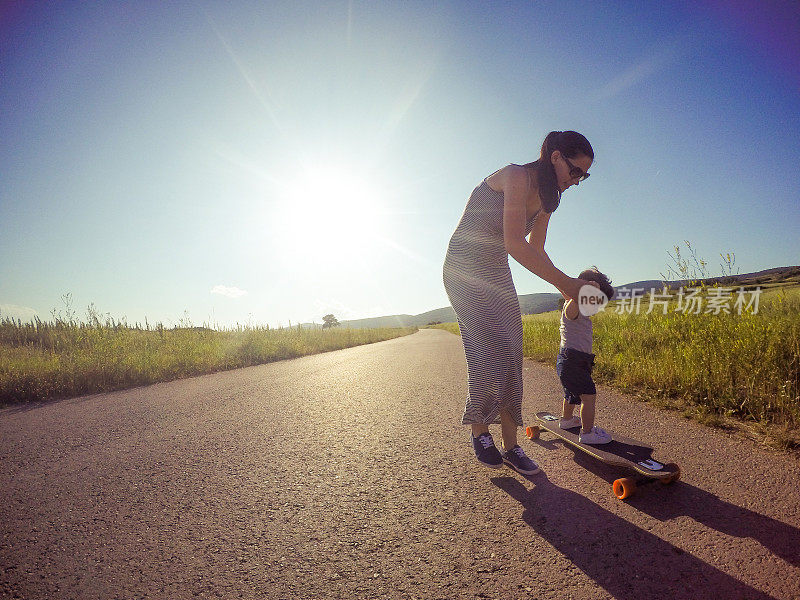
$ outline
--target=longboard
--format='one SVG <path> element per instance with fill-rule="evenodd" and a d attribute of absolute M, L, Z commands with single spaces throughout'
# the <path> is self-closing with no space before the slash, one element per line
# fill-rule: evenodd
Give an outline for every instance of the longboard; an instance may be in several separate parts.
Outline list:
<path fill-rule="evenodd" d="M 619 499 L 628 498 L 636 492 L 637 484 L 659 481 L 663 484 L 669 484 L 680 479 L 680 467 L 674 463 L 662 463 L 652 457 L 653 447 L 633 439 L 611 433 L 612 439 L 611 443 L 600 445 L 591 445 L 579 443 L 580 427 L 564 430 L 559 427 L 560 418 L 548 412 L 537 412 L 536 417 L 536 424 L 526 428 L 526 436 L 530 439 L 537 439 L 542 428 L 574 447 L 606 464 L 630 469 L 644 477 L 616 479 L 611 486 L 615 495 Z"/>

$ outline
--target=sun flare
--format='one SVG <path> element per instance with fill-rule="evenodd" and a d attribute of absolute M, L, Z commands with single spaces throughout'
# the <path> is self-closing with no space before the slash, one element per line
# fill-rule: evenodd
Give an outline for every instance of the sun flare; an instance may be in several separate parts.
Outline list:
<path fill-rule="evenodd" d="M 285 193 L 280 200 L 281 204 L 283 234 L 289 239 L 289 246 L 295 252 L 312 259 L 343 259 L 363 261 L 374 248 L 374 241 L 383 234 L 383 209 L 384 199 L 377 187 L 357 169 L 327 164 L 305 168 L 286 182 Z"/>

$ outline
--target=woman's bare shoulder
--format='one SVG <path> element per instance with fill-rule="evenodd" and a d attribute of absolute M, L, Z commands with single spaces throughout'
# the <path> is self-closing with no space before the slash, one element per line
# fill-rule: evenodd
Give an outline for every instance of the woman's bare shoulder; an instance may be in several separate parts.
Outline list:
<path fill-rule="evenodd" d="M 528 176 L 527 169 L 522 166 L 514 164 L 509 164 L 487 177 L 485 181 L 489 187 L 498 192 L 504 192 L 512 187 L 517 187 L 521 185 L 527 185 L 528 181 Z"/>

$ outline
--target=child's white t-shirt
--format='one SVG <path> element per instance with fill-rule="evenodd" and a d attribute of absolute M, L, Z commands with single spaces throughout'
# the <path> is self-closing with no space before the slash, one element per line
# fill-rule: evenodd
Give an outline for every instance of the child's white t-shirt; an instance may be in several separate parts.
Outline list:
<path fill-rule="evenodd" d="M 579 312 L 577 318 L 574 320 L 567 318 L 566 313 L 566 303 L 561 314 L 560 325 L 561 347 L 571 348 L 583 352 L 592 354 L 592 341 L 593 335 L 592 320 Z"/>

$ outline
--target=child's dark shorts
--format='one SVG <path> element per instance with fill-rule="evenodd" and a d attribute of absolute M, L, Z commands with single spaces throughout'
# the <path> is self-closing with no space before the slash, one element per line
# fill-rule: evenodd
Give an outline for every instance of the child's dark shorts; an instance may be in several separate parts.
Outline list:
<path fill-rule="evenodd" d="M 595 355 L 583 352 L 570 348 L 562 347 L 559 352 L 556 363 L 556 370 L 563 386 L 567 402 L 571 404 L 581 404 L 580 394 L 596 394 L 596 388 L 591 375 L 594 362 Z"/>

